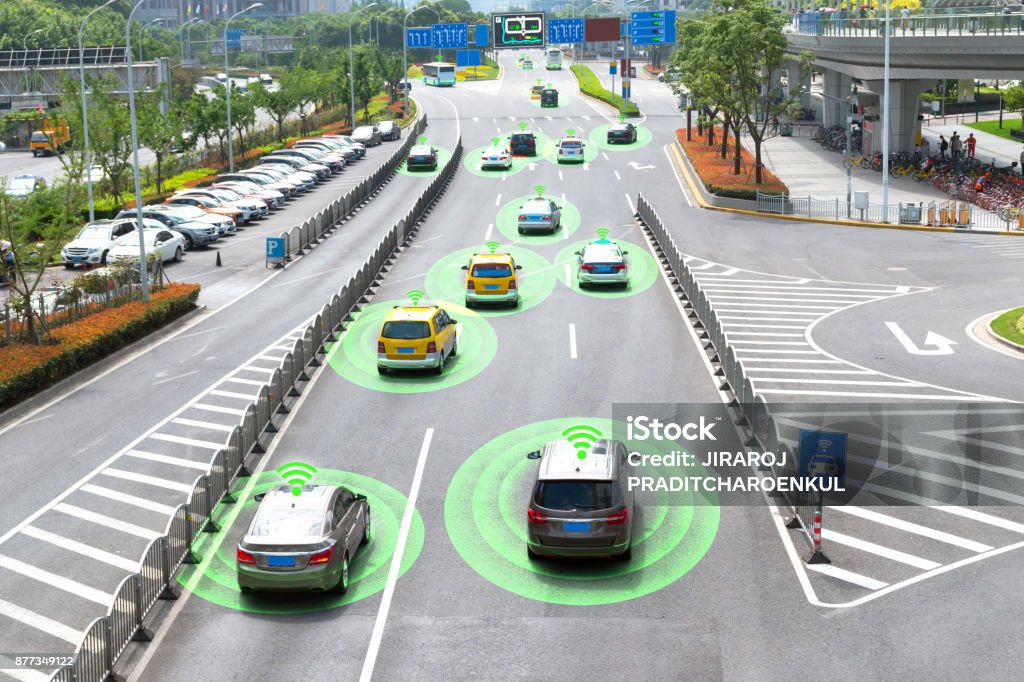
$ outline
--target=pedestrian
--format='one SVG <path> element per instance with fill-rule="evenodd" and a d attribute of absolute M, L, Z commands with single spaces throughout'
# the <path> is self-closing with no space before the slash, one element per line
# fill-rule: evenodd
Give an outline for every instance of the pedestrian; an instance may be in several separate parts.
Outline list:
<path fill-rule="evenodd" d="M 1022 176 L 1024 176 L 1024 149 L 1022 149 L 1019 159 L 1019 166 Z"/>
<path fill-rule="evenodd" d="M 975 150 L 977 139 L 973 135 L 973 133 L 970 133 L 968 138 L 965 141 L 967 149 L 967 158 L 975 158 Z"/>
<path fill-rule="evenodd" d="M 960 155 L 962 152 L 962 142 L 956 130 L 954 132 L 950 139 L 950 150 L 952 159 L 955 161 L 959 160 Z"/>
<path fill-rule="evenodd" d="M 908 27 L 910 13 L 908 7 L 903 7 L 901 10 L 901 24 L 903 32 L 905 33 Z"/>
<path fill-rule="evenodd" d="M 939 149 L 941 158 L 945 158 L 946 152 L 949 148 L 949 144 L 942 134 L 940 136 Z M 1022 156 L 1024 156 L 1024 151 L 1022 151 Z"/>
<path fill-rule="evenodd" d="M 779 120 L 777 116 L 773 118 L 771 124 L 771 133 L 776 135 L 779 131 Z"/>

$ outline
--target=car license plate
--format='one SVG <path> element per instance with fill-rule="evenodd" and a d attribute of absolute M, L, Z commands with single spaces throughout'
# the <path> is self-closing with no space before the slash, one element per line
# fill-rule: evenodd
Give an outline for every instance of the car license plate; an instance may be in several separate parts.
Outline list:
<path fill-rule="evenodd" d="M 421 156 L 418 156 L 413 159 L 416 161 L 424 161 L 425 159 L 425 158 Z"/>
<path fill-rule="evenodd" d="M 586 532 L 590 531 L 590 522 L 563 522 L 563 531 L 568 532 Z"/>
<path fill-rule="evenodd" d="M 72 261 L 78 262 L 82 260 L 83 257 L 81 256 L 72 256 Z"/>
<path fill-rule="evenodd" d="M 295 560 L 294 556 L 280 556 L 270 555 L 267 559 L 267 565 L 270 566 L 291 567 L 295 566 Z"/>
<path fill-rule="evenodd" d="M 612 272 L 612 268 L 606 266 L 594 267 L 594 272 L 600 274 L 608 274 Z"/>
<path fill-rule="evenodd" d="M 492 161 L 497 161 L 500 160 L 496 157 L 489 157 L 489 160 Z"/>
<path fill-rule="evenodd" d="M 398 349 L 397 347 L 397 352 L 401 354 L 411 354 L 415 352 L 414 348 L 403 347 L 399 347 Z"/>
<path fill-rule="evenodd" d="M 495 290 L 499 289 L 499 285 L 495 284 L 485 284 L 484 287 L 487 290 Z"/>

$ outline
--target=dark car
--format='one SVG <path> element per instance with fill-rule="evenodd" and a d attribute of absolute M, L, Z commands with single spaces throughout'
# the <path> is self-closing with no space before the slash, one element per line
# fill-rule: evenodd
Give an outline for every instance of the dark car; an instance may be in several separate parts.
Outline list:
<path fill-rule="evenodd" d="M 607 141 L 609 144 L 616 143 L 632 143 L 637 141 L 637 128 L 631 123 L 623 122 L 611 125 L 607 133 Z"/>
<path fill-rule="evenodd" d="M 186 218 L 165 207 L 143 207 L 143 216 L 158 221 L 168 228 L 181 234 L 185 241 L 186 251 L 195 247 L 204 247 L 219 240 L 219 236 L 216 227 L 208 223 L 190 221 Z M 136 213 L 134 209 L 120 211 L 115 218 L 136 218 Z"/>
<path fill-rule="evenodd" d="M 282 485 L 258 497 L 261 503 L 246 533 L 236 549 L 237 580 L 241 590 L 266 590 L 281 591 L 304 590 L 345 592 L 349 585 L 350 563 L 357 557 L 366 553 L 359 550 L 371 540 L 370 508 L 366 497 L 339 486 L 325 485 L 305 485 L 295 489 L 289 485 Z"/>
<path fill-rule="evenodd" d="M 541 92 L 540 103 L 541 107 L 557 107 L 559 95 L 557 89 L 545 89 Z"/>
<path fill-rule="evenodd" d="M 528 156 L 536 156 L 537 152 L 536 147 L 536 136 L 531 132 L 512 133 L 509 147 L 513 154 L 522 154 Z"/>
<path fill-rule="evenodd" d="M 438 162 L 436 147 L 428 145 L 416 145 L 411 148 L 408 155 L 406 165 L 408 170 L 424 169 L 427 170 L 436 170 Z"/>
<path fill-rule="evenodd" d="M 382 140 L 393 141 L 401 138 L 401 128 L 393 121 L 382 121 L 376 124 L 376 125 L 381 134 Z"/>

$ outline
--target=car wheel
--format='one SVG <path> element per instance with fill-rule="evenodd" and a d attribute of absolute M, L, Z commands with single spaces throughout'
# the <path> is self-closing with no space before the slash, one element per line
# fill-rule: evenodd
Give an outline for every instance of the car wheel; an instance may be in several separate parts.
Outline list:
<path fill-rule="evenodd" d="M 66 269 L 74 269 L 74 264 L 70 263 L 65 263 L 63 264 Z"/>
<path fill-rule="evenodd" d="M 378 365 L 377 368 L 378 374 L 382 376 L 387 375 L 389 370 L 388 368 L 380 365 Z"/>
<path fill-rule="evenodd" d="M 528 545 L 527 550 L 528 558 L 535 561 L 541 559 L 541 556 L 533 551 Z"/>
<path fill-rule="evenodd" d="M 342 559 L 342 569 L 339 581 L 336 587 L 336 591 L 340 594 L 346 593 L 349 585 L 349 559 L 346 551 Z"/>
<path fill-rule="evenodd" d="M 368 544 L 371 538 L 372 526 L 371 514 L 369 506 L 367 506 L 364 516 L 364 530 L 361 542 L 362 545 Z"/>
<path fill-rule="evenodd" d="M 445 357 L 442 349 L 440 353 L 440 358 L 438 364 L 434 369 L 434 374 L 439 375 L 443 374 L 445 363 Z"/>
<path fill-rule="evenodd" d="M 108 251 L 104 251 L 101 255 L 100 261 L 100 265 L 102 266 L 106 266 L 107 265 Z"/>
<path fill-rule="evenodd" d="M 457 340 L 453 343 L 453 347 L 452 351 L 448 357 L 453 358 L 457 356 L 458 347 L 457 343 L 458 344 Z"/>
<path fill-rule="evenodd" d="M 174 262 L 182 262 L 183 252 L 182 248 L 179 246 L 176 248 L 174 258 L 173 257 Z"/>
<path fill-rule="evenodd" d="M 630 561 L 632 557 L 632 550 L 631 545 L 624 552 L 615 558 L 621 561 Z"/>
<path fill-rule="evenodd" d="M 187 235 L 183 235 L 185 240 L 185 246 L 186 250 L 190 250 L 194 248 L 194 241 L 190 236 L 186 234 Z"/>
<path fill-rule="evenodd" d="M 470 309 L 474 307 L 474 303 L 470 300 L 466 300 L 465 303 L 465 308 Z"/>

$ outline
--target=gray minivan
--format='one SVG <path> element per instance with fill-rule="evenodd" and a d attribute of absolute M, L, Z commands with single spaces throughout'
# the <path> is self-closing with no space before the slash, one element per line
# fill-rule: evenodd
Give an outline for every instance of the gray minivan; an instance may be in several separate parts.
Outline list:
<path fill-rule="evenodd" d="M 527 510 L 528 522 L 527 552 L 531 560 L 541 557 L 614 557 L 624 560 L 631 559 L 632 524 L 634 515 L 634 496 L 627 484 L 630 470 L 627 447 L 619 441 L 598 439 L 581 460 L 576 447 L 566 440 L 549 441 L 541 453 L 530 453 L 530 458 L 540 458 L 540 465 Z"/>

